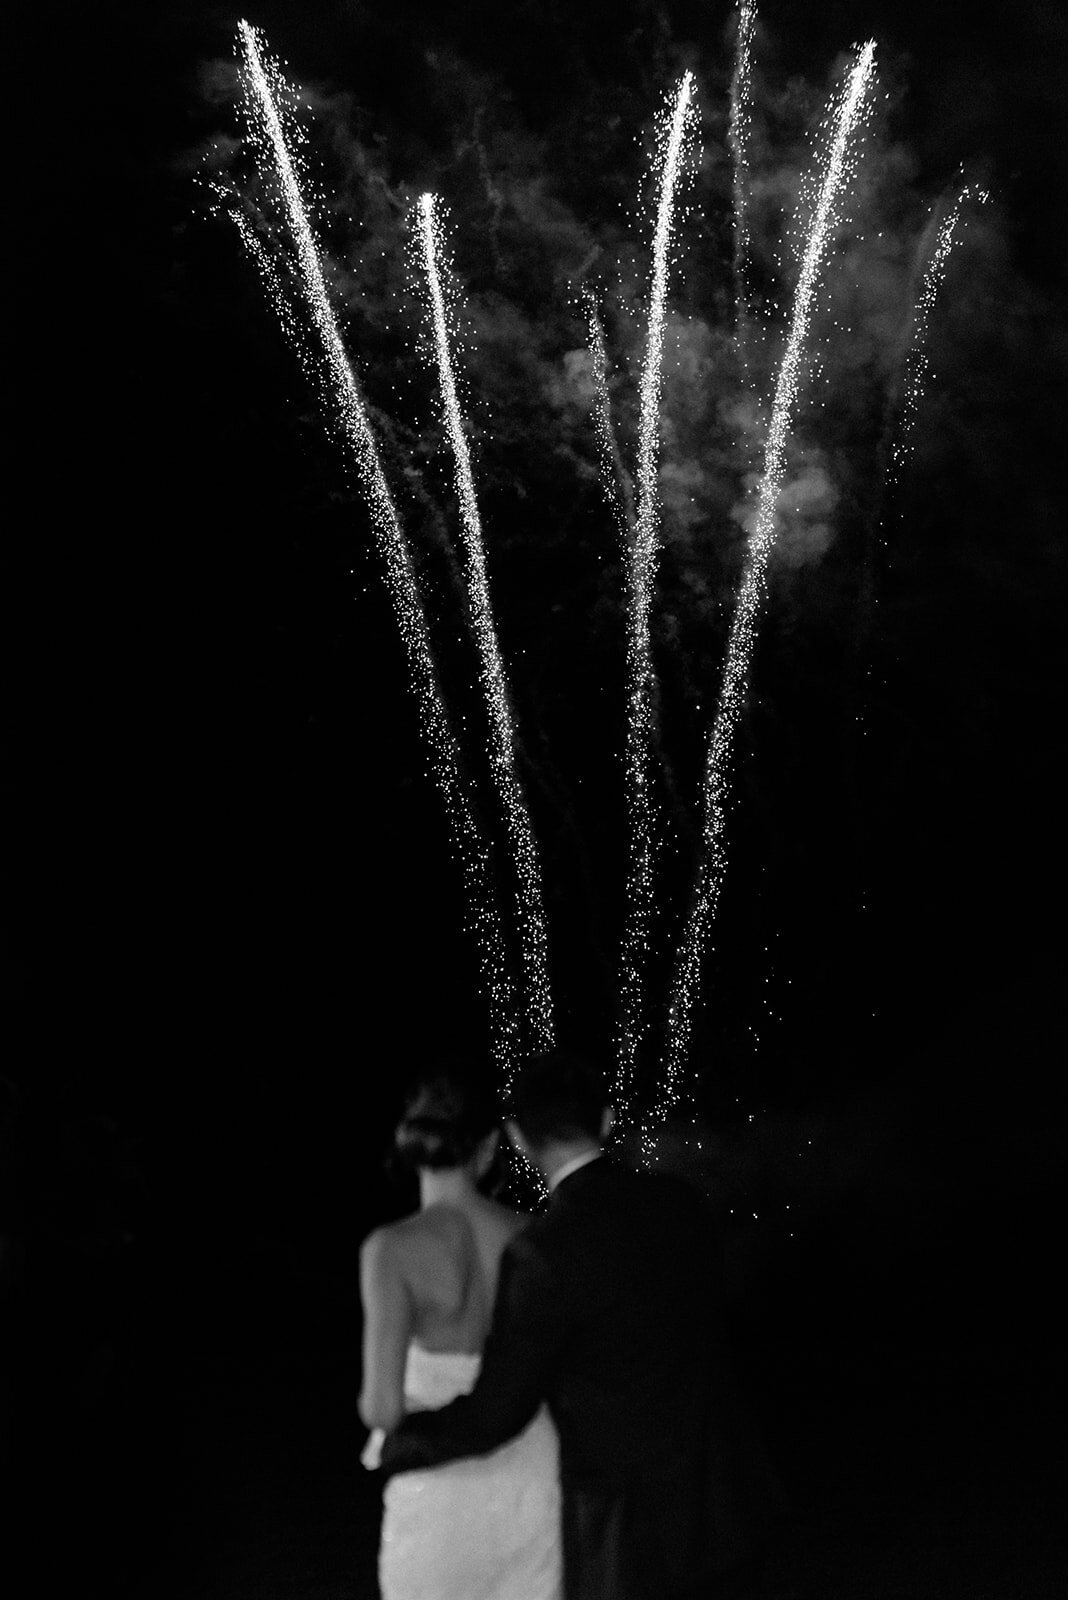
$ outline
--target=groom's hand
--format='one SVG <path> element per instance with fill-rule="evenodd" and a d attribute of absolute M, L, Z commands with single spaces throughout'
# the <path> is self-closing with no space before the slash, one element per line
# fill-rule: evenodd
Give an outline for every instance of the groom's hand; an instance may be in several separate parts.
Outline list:
<path fill-rule="evenodd" d="M 383 1484 L 396 1474 L 397 1470 L 394 1458 L 394 1453 L 391 1448 L 393 1443 L 392 1434 L 387 1434 L 381 1446 L 377 1468 L 378 1474 Z"/>

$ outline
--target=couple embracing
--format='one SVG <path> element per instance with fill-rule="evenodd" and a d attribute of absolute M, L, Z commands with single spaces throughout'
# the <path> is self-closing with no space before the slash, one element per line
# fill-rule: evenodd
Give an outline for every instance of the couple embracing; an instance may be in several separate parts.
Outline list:
<path fill-rule="evenodd" d="M 383 1600 L 704 1600 L 757 1593 L 755 1523 L 763 1468 L 743 1422 L 724 1347 L 717 1235 L 702 1198 L 679 1179 L 632 1170 L 601 1150 L 613 1122 L 603 1079 L 586 1061 L 556 1051 L 528 1062 L 516 1082 L 506 1135 L 543 1176 L 549 1203 L 533 1218 L 503 1207 L 480 1192 L 502 1132 L 493 1088 L 455 1067 L 428 1071 L 416 1080 L 395 1136 L 397 1155 L 420 1174 L 421 1209 L 369 1236 L 361 1252 L 364 1352 L 360 1415 L 372 1431 L 363 1460 L 386 1480 L 379 1569 Z"/>

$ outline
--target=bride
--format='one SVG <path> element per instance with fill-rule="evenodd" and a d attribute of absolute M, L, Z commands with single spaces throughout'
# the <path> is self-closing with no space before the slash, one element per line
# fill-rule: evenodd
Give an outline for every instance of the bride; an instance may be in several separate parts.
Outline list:
<path fill-rule="evenodd" d="M 372 1233 L 362 1246 L 360 1265 L 364 1323 L 360 1417 L 372 1432 L 362 1460 L 375 1468 L 383 1436 L 408 1412 L 440 1408 L 474 1387 L 491 1318 L 502 1252 L 527 1219 L 483 1196 L 477 1186 L 491 1166 L 501 1134 L 493 1091 L 459 1068 L 432 1068 L 416 1079 L 393 1140 L 399 1160 L 419 1173 L 420 1209 Z M 393 1477 L 386 1486 L 378 1571 L 383 1600 L 562 1600 L 561 1517 L 557 1434 L 544 1405 L 523 1432 L 492 1453 Z"/>

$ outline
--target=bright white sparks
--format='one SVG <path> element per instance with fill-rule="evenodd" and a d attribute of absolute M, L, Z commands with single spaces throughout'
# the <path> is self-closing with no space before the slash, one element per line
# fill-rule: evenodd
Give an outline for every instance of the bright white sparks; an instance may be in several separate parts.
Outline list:
<path fill-rule="evenodd" d="M 653 251 L 653 267 L 646 350 L 641 377 L 637 517 L 629 554 L 626 659 L 627 687 L 627 725 L 625 749 L 625 773 L 628 822 L 628 852 L 620 985 L 621 1012 L 618 1033 L 614 1103 L 622 1126 L 627 1121 L 644 1024 L 645 968 L 652 907 L 655 806 L 653 797 L 651 748 L 654 729 L 654 683 L 649 618 L 659 532 L 657 476 L 663 335 L 676 190 L 694 87 L 693 74 L 686 72 L 678 88 L 664 152 Z"/>
<path fill-rule="evenodd" d="M 492 1041 L 495 1058 L 506 1072 L 511 1071 L 515 1050 L 515 992 L 508 968 L 505 942 L 495 899 L 490 859 L 463 776 L 458 749 L 440 692 L 426 621 L 410 557 L 352 369 L 329 300 L 318 249 L 308 217 L 272 85 L 276 70 L 264 62 L 256 30 L 244 19 L 238 25 L 249 116 L 258 119 L 257 142 L 273 160 L 285 213 L 296 249 L 299 283 L 325 358 L 331 395 L 337 405 L 343 437 L 351 450 L 369 506 L 374 533 L 409 668 L 433 775 L 444 801 L 463 873 L 490 1008 Z"/>
<path fill-rule="evenodd" d="M 732 157 L 734 206 L 733 223 L 734 257 L 733 261 L 736 311 L 736 329 L 745 365 L 745 337 L 748 307 L 747 281 L 749 242 L 747 199 L 752 49 L 757 10 L 750 0 L 739 0 L 737 26 L 735 65 L 730 86 L 728 130 L 728 142 Z"/>
<path fill-rule="evenodd" d="M 632 484 L 623 460 L 614 429 L 608 378 L 608 360 L 603 329 L 595 295 L 591 289 L 587 289 L 584 298 L 587 315 L 588 340 L 591 357 L 595 396 L 594 419 L 602 486 L 615 517 L 623 551 L 628 551 L 634 532 L 635 520 Z"/>
<path fill-rule="evenodd" d="M 457 395 L 440 264 L 441 257 L 440 224 L 432 193 L 421 195 L 417 216 L 418 237 L 426 278 L 444 417 L 453 455 L 456 489 L 460 507 L 466 581 L 482 689 L 488 711 L 491 771 L 502 809 L 518 882 L 518 911 L 530 1040 L 535 1051 L 549 1050 L 553 1042 L 552 1005 L 547 972 L 546 929 L 539 861 L 528 811 L 517 772 L 515 732 L 510 710 L 506 678 L 498 644 L 487 580 L 483 536 L 468 445 Z"/>
<path fill-rule="evenodd" d="M 912 340 L 906 363 L 905 389 L 899 433 L 893 447 L 891 473 L 896 476 L 911 450 L 913 432 L 930 365 L 925 347 L 930 318 L 943 282 L 947 264 L 962 225 L 962 210 L 970 199 L 984 205 L 989 198 L 988 192 L 964 186 L 937 228 L 934 243 L 927 261 L 913 316 Z"/>
<path fill-rule="evenodd" d="M 874 42 L 862 47 L 840 100 L 833 137 L 795 291 L 790 328 L 777 379 L 754 528 L 728 642 L 722 688 L 706 759 L 701 854 L 692 902 L 678 950 L 670 994 L 665 1072 L 653 1116 L 661 1122 L 681 1096 L 707 935 L 719 901 L 726 866 L 725 833 L 733 743 L 745 696 L 767 564 L 775 534 L 775 513 L 785 471 L 786 448 L 821 262 L 826 250 L 840 190 L 852 170 L 847 155 L 850 138 L 863 113 L 866 95 L 874 79 Z"/>
<path fill-rule="evenodd" d="M 858 138 L 874 79 L 874 43 L 862 46 L 822 125 L 813 178 L 805 189 L 799 274 L 778 373 L 744 569 L 727 642 L 720 695 L 709 736 L 703 779 L 701 844 L 695 882 L 672 970 L 662 1079 L 644 1119 L 637 1113 L 637 1074 L 645 1032 L 658 816 L 655 800 L 656 689 L 649 619 L 662 529 L 658 485 L 663 348 L 678 190 L 694 116 L 694 79 L 687 71 L 658 124 L 657 203 L 640 399 L 637 463 L 633 484 L 613 426 L 608 359 L 597 300 L 587 289 L 586 306 L 602 481 L 618 526 L 626 562 L 626 728 L 624 749 L 627 849 L 614 1098 L 620 1132 L 637 1127 L 645 1157 L 652 1158 L 654 1130 L 684 1097 L 705 949 L 719 907 L 727 866 L 726 835 L 735 745 L 748 685 L 798 394 L 806 364 L 817 291 L 842 196 L 856 168 Z M 313 329 L 313 365 L 361 481 L 406 657 L 432 773 L 445 806 L 461 868 L 490 1014 L 492 1046 L 507 1097 L 522 1050 L 552 1048 L 554 1033 L 541 868 L 519 770 L 517 738 L 491 603 L 482 525 L 458 388 L 454 284 L 444 258 L 441 217 L 433 194 L 420 196 L 415 229 L 460 516 L 464 577 L 487 717 L 490 770 L 513 867 L 523 984 L 520 998 L 495 892 L 492 862 L 439 684 L 415 570 L 356 377 L 339 334 L 306 201 L 309 191 L 290 120 L 289 91 L 251 24 L 241 21 L 238 34 L 249 134 L 263 170 L 277 189 L 293 249 L 269 252 L 246 214 L 231 210 L 290 339 L 306 358 Z M 749 328 L 751 80 L 756 8 L 752 0 L 739 0 L 727 139 L 733 163 L 736 330 L 744 373 Z M 963 187 L 938 225 L 928 224 L 918 256 L 926 258 L 913 315 L 899 430 L 892 447 L 891 478 L 907 457 L 929 364 L 924 342 L 968 201 L 986 202 L 987 193 Z M 885 463 L 889 424 L 880 448 Z"/>

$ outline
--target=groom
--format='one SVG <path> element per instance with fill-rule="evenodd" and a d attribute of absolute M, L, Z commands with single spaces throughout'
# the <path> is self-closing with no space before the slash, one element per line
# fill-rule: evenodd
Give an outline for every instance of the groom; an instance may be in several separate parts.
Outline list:
<path fill-rule="evenodd" d="M 438 1411 L 411 1414 L 386 1438 L 381 1464 L 385 1476 L 492 1451 L 520 1432 L 546 1400 L 560 1436 L 566 1600 L 694 1600 L 747 1594 L 756 1562 L 753 1482 L 761 1469 L 750 1467 L 724 1347 L 718 1277 L 718 1243 L 701 1197 L 677 1179 L 632 1171 L 604 1155 L 601 1146 L 613 1123 L 602 1078 L 586 1062 L 558 1051 L 534 1058 L 519 1075 L 507 1134 L 548 1182 L 550 1204 L 513 1240 L 502 1261 L 492 1325 L 475 1389 Z"/>

